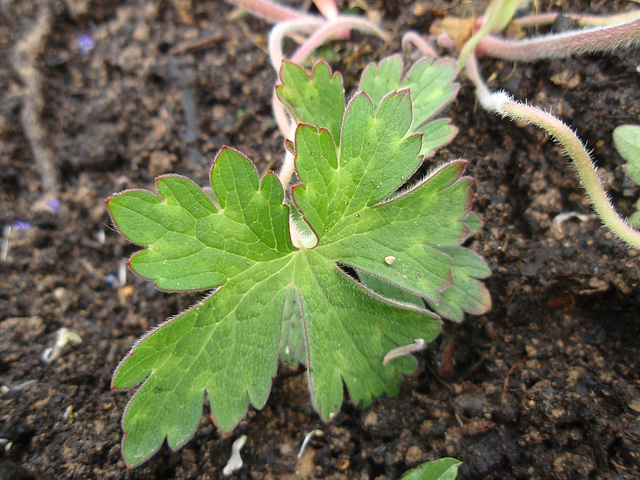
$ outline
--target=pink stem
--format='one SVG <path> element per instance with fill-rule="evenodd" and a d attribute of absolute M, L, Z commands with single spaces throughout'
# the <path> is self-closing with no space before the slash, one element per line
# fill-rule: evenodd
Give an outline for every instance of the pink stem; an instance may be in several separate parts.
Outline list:
<path fill-rule="evenodd" d="M 315 29 L 320 29 L 322 25 L 327 21 L 319 17 L 315 17 L 312 19 L 299 19 L 286 21 L 277 23 L 272 29 L 269 35 L 268 44 L 268 50 L 273 67 L 278 73 L 284 57 L 283 48 L 284 38 L 294 32 L 306 32 Z"/>
<path fill-rule="evenodd" d="M 412 44 L 422 53 L 426 56 L 434 59 L 438 59 L 438 54 L 429 42 L 420 34 L 414 31 L 407 31 L 402 38 L 402 48 L 405 52 L 409 49 L 409 45 Z"/>
<path fill-rule="evenodd" d="M 335 0 L 314 0 L 314 3 L 320 12 L 327 20 L 331 21 L 336 20 L 339 14 L 339 10 Z"/>
<path fill-rule="evenodd" d="M 297 20 L 313 18 L 317 18 L 316 16 L 303 13 L 299 11 L 269 0 L 229 0 L 243 8 L 252 14 L 267 21 L 274 23 L 290 20 Z"/>
<path fill-rule="evenodd" d="M 610 51 L 627 48 L 640 43 L 640 18 L 630 21 L 608 26 L 598 27 L 558 34 L 546 35 L 523 40 L 508 40 L 491 35 L 484 36 L 476 47 L 475 52 L 478 56 L 482 55 L 514 61 L 533 61 L 541 59 L 565 58 L 575 54 L 583 54 Z"/>
<path fill-rule="evenodd" d="M 563 16 L 577 22 L 581 26 L 600 26 L 623 22 L 640 17 L 640 10 L 635 10 L 626 13 L 604 16 L 593 15 L 574 13 L 563 13 Z M 552 24 L 560 14 L 556 12 L 526 16 L 514 19 L 513 22 L 520 27 L 532 27 Z"/>
<path fill-rule="evenodd" d="M 346 29 L 353 29 L 372 34 L 386 41 L 390 40 L 390 35 L 377 24 L 361 17 L 341 15 L 334 21 L 328 22 L 315 31 L 296 51 L 290 59 L 295 63 L 301 63 L 308 55 L 336 32 Z"/>

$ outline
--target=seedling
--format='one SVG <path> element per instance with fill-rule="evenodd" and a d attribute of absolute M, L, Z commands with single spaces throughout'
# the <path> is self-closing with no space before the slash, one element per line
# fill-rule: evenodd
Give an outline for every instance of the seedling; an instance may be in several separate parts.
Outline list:
<path fill-rule="evenodd" d="M 278 94 L 298 123 L 293 140 L 289 144 L 299 182 L 285 193 L 282 181 L 270 172 L 260 181 L 253 163 L 238 151 L 224 147 L 216 157 L 210 176 L 212 192 L 208 194 L 193 182 L 175 174 L 156 178 L 157 195 L 145 190 L 129 190 L 113 196 L 106 201 L 115 226 L 130 240 L 146 248 L 130 257 L 131 269 L 167 291 L 210 290 L 202 301 L 143 336 L 115 371 L 112 388 L 130 388 L 142 383 L 125 411 L 123 453 L 127 464 L 134 467 L 149 458 L 167 438 L 170 447 L 177 450 L 192 437 L 201 414 L 204 395 L 208 395 L 212 417 L 223 430 L 231 430 L 245 414 L 249 403 L 258 408 L 264 407 L 282 351 L 307 365 L 311 402 L 324 420 L 332 419 L 342 404 L 344 383 L 354 403 L 369 405 L 373 396 L 397 394 L 403 374 L 415 370 L 414 358 L 403 355 L 384 361 L 386 354 L 419 338 L 428 343 L 440 332 L 441 319 L 425 305 L 435 305 L 444 317 L 467 309 L 468 298 L 482 299 L 484 311 L 490 306 L 488 295 L 476 278 L 489 273 L 468 270 L 458 259 L 482 260 L 462 245 L 479 223 L 471 213 L 471 179 L 464 176 L 465 161 L 458 160 L 441 165 L 427 174 L 415 176 L 425 157 L 456 134 L 449 122 L 431 118 L 455 96 L 455 63 L 421 61 L 402 78 L 402 64 L 397 56 L 366 69 L 358 92 L 345 107 L 343 81 L 322 62 L 315 65 L 311 79 L 298 64 L 283 63 Z M 409 303 L 396 298 L 396 290 L 410 294 Z M 446 294 L 462 285 L 463 294 Z M 377 280 L 376 285 L 362 283 L 364 278 Z M 389 284 L 391 296 L 381 286 Z"/>

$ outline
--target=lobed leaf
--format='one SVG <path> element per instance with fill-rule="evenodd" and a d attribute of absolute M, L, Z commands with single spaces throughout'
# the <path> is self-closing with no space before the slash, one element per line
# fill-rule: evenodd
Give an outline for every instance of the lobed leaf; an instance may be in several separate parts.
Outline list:
<path fill-rule="evenodd" d="M 384 364 L 385 355 L 397 346 L 434 338 L 440 330 L 440 318 L 425 309 L 424 298 L 438 309 L 477 311 L 488 301 L 477 279 L 486 273 L 476 255 L 459 246 L 480 223 L 469 212 L 472 198 L 469 179 L 463 176 L 465 161 L 445 164 L 408 189 L 399 190 L 422 163 L 420 134 L 414 134 L 410 90 L 387 92 L 375 104 L 364 91 L 354 97 L 343 114 L 344 104 L 341 81 L 325 66 L 318 63 L 310 81 L 299 67 L 283 65 L 281 94 L 296 116 L 318 123 L 298 125 L 292 150 L 301 183 L 293 188 L 293 213 L 285 203 L 282 186 L 272 173 L 260 182 L 253 164 L 241 154 L 225 147 L 217 156 L 210 175 L 211 191 L 206 193 L 188 179 L 171 174 L 156 179 L 158 194 L 134 189 L 114 196 L 106 202 L 115 225 L 126 237 L 145 248 L 131 257 L 130 267 L 166 290 L 213 289 L 201 302 L 157 327 L 135 345 L 116 370 L 112 388 L 129 388 L 142 383 L 125 411 L 123 453 L 128 464 L 134 466 L 149 458 L 167 438 L 170 448 L 179 448 L 193 435 L 207 394 L 213 418 L 222 429 L 233 429 L 250 404 L 260 409 L 267 399 L 278 358 L 294 362 L 304 354 L 313 404 L 324 419 L 330 419 L 340 408 L 345 384 L 354 402 L 368 405 L 374 396 L 397 393 L 403 374 L 416 368 L 412 357 L 400 357 Z M 361 280 L 368 276 L 420 300 L 411 304 L 356 280 L 344 270 L 359 272 Z M 289 230 L 289 222 L 306 225 L 318 240 L 295 248 Z M 323 93 L 332 104 L 325 108 L 317 102 Z M 340 122 L 333 118 L 340 111 Z"/>
<path fill-rule="evenodd" d="M 400 55 L 393 55 L 384 59 L 378 64 L 371 63 L 363 72 L 358 89 L 367 93 L 375 105 L 379 104 L 385 96 L 389 93 L 400 89 L 401 78 L 403 70 L 403 64 Z"/>
<path fill-rule="evenodd" d="M 439 119 L 427 123 L 416 131 L 422 134 L 422 146 L 420 154 L 426 157 L 432 156 L 436 150 L 451 142 L 458 132 L 458 129 L 452 125 L 450 119 Z"/>
<path fill-rule="evenodd" d="M 459 84 L 453 82 L 457 73 L 455 62 L 449 59 L 443 59 L 433 63 L 427 58 L 423 58 L 410 69 L 402 83 L 400 88 L 408 88 L 412 93 L 412 99 L 414 112 L 413 131 L 415 131 L 442 109 L 455 98 L 459 90 Z"/>
<path fill-rule="evenodd" d="M 176 175 L 161 176 L 155 180 L 159 196 L 140 190 L 128 191 L 111 197 L 107 203 L 115 225 L 131 241 L 147 248 L 132 256 L 128 265 L 138 274 L 154 281 L 159 288 L 166 290 L 199 290 L 221 285 L 229 278 L 249 268 L 253 263 L 274 260 L 293 250 L 288 228 L 289 208 L 282 205 L 283 189 L 274 174 L 266 175 L 259 190 L 256 169 L 238 152 L 225 148 L 216 156 L 216 165 L 211 172 L 211 183 L 217 187 L 216 196 L 222 208 L 218 210 L 204 192 L 190 180 Z M 241 194 L 229 189 L 238 189 Z"/>
<path fill-rule="evenodd" d="M 311 79 L 308 78 L 306 73 L 302 67 L 286 60 L 282 65 L 280 75 L 281 84 L 277 87 L 276 91 L 279 99 L 287 106 L 298 123 L 307 123 L 326 128 L 331 134 L 334 139 L 339 139 L 343 115 L 345 107 L 344 91 L 341 79 L 338 74 L 332 74 L 328 65 L 324 62 L 319 62 L 314 66 Z"/>
<path fill-rule="evenodd" d="M 407 72 L 406 76 L 402 78 L 403 65 L 399 55 L 394 55 L 381 61 L 379 65 L 373 64 L 367 67 L 362 76 L 358 90 L 366 92 L 371 98 L 374 104 L 381 102 L 382 98 L 390 92 L 402 89 L 410 89 L 412 99 L 413 117 L 410 129 L 410 133 L 418 132 L 423 134 L 423 147 L 419 154 L 426 156 L 432 155 L 434 151 L 452 140 L 457 133 L 457 129 L 451 125 L 450 120 L 446 119 L 430 121 L 436 113 L 440 111 L 455 98 L 459 90 L 459 84 L 453 82 L 457 73 L 455 62 L 445 59 L 432 63 L 430 59 L 424 58 L 419 61 Z"/>
<path fill-rule="evenodd" d="M 490 274 L 490 270 L 482 258 L 470 249 L 459 247 L 452 248 L 441 248 L 440 250 L 452 259 L 452 285 L 441 294 L 440 302 L 437 303 L 427 300 L 427 304 L 440 315 L 448 319 L 458 322 L 462 321 L 464 312 L 476 315 L 480 315 L 490 310 L 491 306 L 491 299 L 488 290 L 479 279 L 487 278 Z"/>

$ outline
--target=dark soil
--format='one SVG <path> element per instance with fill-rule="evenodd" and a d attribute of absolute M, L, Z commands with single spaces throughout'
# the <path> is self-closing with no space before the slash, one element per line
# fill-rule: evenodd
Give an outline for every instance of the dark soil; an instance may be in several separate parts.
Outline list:
<path fill-rule="evenodd" d="M 436 162 L 459 157 L 469 159 L 469 173 L 476 178 L 476 210 L 486 224 L 470 245 L 487 259 L 494 273 L 487 282 L 493 298 L 492 312 L 457 325 L 446 323 L 444 334 L 418 357 L 419 367 L 395 398 L 379 398 L 367 410 L 346 401 L 340 414 L 326 425 L 311 408 L 304 371 L 282 366 L 265 409 L 251 410 L 233 433 L 219 432 L 204 415 L 195 437 L 179 452 L 165 448 L 140 468 L 128 471 L 120 455 L 121 416 L 131 392 L 110 391 L 111 372 L 136 338 L 158 322 L 188 306 L 199 296 L 158 292 L 150 283 L 130 275 L 124 288 L 113 288 L 121 264 L 136 249 L 112 230 L 103 199 L 129 186 L 152 188 L 155 174 L 177 172 L 204 184 L 215 152 L 225 144 L 237 147 L 254 160 L 262 172 L 277 167 L 284 146 L 271 115 L 271 91 L 276 78 L 264 50 L 269 25 L 249 17 L 230 19 L 231 5 L 218 0 L 157 2 L 68 0 L 2 2 L 0 18 L 0 220 L 9 249 L 0 266 L 0 479 L 219 479 L 234 439 L 246 433 L 245 467 L 235 478 L 270 479 L 315 478 L 348 479 L 394 479 L 421 462 L 449 455 L 464 461 L 461 478 L 640 478 L 640 309 L 638 256 L 600 228 L 565 157 L 541 132 L 493 117 L 476 106 L 471 86 L 463 79 L 462 91 L 449 113 L 461 130 L 456 140 L 436 157 Z M 624 178 L 623 162 L 611 145 L 612 130 L 619 124 L 640 122 L 640 51 L 514 66 L 507 62 L 483 61 L 483 71 L 494 89 L 503 88 L 559 115 L 577 130 L 592 150 L 617 209 L 629 216 L 640 190 Z M 474 2 L 384 2 L 383 19 L 399 34 L 390 46 L 361 35 L 333 44 L 333 64 L 353 87 L 365 62 L 397 50 L 399 35 L 410 28 L 425 32 L 434 17 L 449 12 L 462 16 L 485 7 Z M 543 1 L 540 8 L 601 13 L 633 8 L 630 1 Z M 62 326 L 79 334 L 84 341 L 48 364 L 41 359 Z M 305 434 L 321 428 L 301 461 L 296 457 Z M 46 7 L 50 17 L 41 17 L 42 42 L 29 35 Z M 16 45 L 29 37 L 37 46 L 16 57 Z M 81 34 L 89 34 L 95 43 L 85 54 L 78 44 Z M 51 198 L 59 198 L 61 207 L 51 209 Z M 49 156 L 53 169 L 36 159 Z M 577 212 L 561 223 L 558 214 Z"/>

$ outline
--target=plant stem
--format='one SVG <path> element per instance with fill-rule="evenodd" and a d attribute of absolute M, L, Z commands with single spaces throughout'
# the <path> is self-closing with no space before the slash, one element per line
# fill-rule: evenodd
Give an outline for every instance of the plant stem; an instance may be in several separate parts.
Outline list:
<path fill-rule="evenodd" d="M 312 15 L 303 13 L 295 9 L 291 8 L 285 6 L 269 0 L 229 0 L 243 8 L 252 14 L 267 21 L 274 23 L 290 20 L 315 19 L 319 17 Z"/>
<path fill-rule="evenodd" d="M 339 10 L 335 0 L 314 0 L 314 3 L 322 15 L 329 21 L 333 21 L 337 18 L 339 14 Z"/>
<path fill-rule="evenodd" d="M 278 73 L 284 57 L 283 48 L 284 38 L 289 35 L 295 32 L 308 32 L 319 29 L 326 21 L 318 17 L 312 20 L 306 19 L 301 20 L 299 19 L 280 22 L 273 26 L 269 34 L 267 47 L 272 65 Z"/>
<path fill-rule="evenodd" d="M 557 34 L 550 34 L 522 40 L 508 40 L 491 35 L 487 35 L 480 40 L 475 48 L 476 56 L 489 56 L 506 60 L 528 62 L 542 59 L 565 58 L 575 54 L 582 54 L 612 51 L 618 49 L 628 48 L 640 43 L 640 17 L 626 22 Z"/>
<path fill-rule="evenodd" d="M 467 66 L 467 74 L 475 85 L 478 99 L 485 109 L 503 116 L 533 124 L 544 131 L 560 144 L 571 159 L 582 182 L 584 188 L 596 212 L 604 224 L 608 228 L 618 237 L 632 247 L 640 249 L 640 233 L 634 229 L 617 214 L 605 191 L 592 161 L 582 142 L 572 130 L 559 119 L 540 109 L 514 100 L 504 92 L 491 93 L 480 76 L 475 56 L 471 54 L 468 59 Z"/>
<path fill-rule="evenodd" d="M 640 17 L 640 10 L 635 10 L 619 14 L 602 16 L 598 15 L 591 15 L 576 13 L 563 13 L 562 16 L 575 21 L 581 26 L 598 26 L 609 25 L 617 23 L 629 21 Z M 553 24 L 560 14 L 556 12 L 548 12 L 550 13 L 537 14 L 516 18 L 512 22 L 522 28 Z"/>
<path fill-rule="evenodd" d="M 420 34 L 418 32 L 410 30 L 403 35 L 401 43 L 402 49 L 405 52 L 409 50 L 409 45 L 412 44 L 424 55 L 430 58 L 435 59 L 439 58 L 438 54 L 431 44 Z"/>
<path fill-rule="evenodd" d="M 298 49 L 291 57 L 291 61 L 295 63 L 301 63 L 310 53 L 321 45 L 336 32 L 346 29 L 351 29 L 374 35 L 386 41 L 390 40 L 390 35 L 381 27 L 378 24 L 361 17 L 346 15 L 340 15 L 333 21 L 327 22 L 315 31 Z"/>

